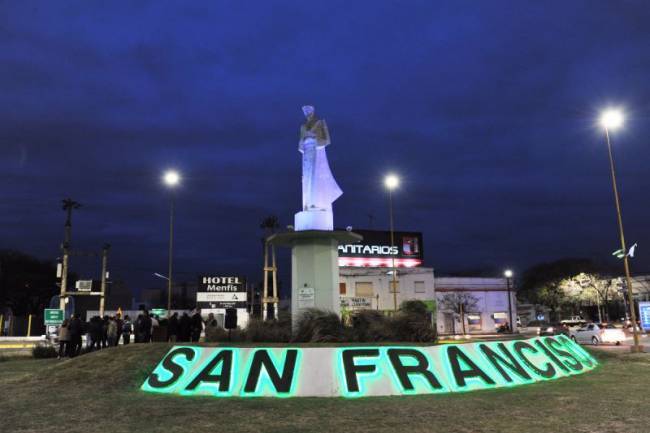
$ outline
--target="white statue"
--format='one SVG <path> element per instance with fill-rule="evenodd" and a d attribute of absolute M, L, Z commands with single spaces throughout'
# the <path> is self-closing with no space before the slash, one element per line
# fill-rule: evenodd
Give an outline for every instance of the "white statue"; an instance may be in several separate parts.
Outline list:
<path fill-rule="evenodd" d="M 295 215 L 295 230 L 333 230 L 333 222 L 332 203 L 343 194 L 331 172 L 327 159 L 325 147 L 330 144 L 330 138 L 325 120 L 316 118 L 313 106 L 303 106 L 302 110 L 307 120 L 301 127 L 299 146 L 299 150 L 302 154 L 302 202 L 303 210 Z"/>

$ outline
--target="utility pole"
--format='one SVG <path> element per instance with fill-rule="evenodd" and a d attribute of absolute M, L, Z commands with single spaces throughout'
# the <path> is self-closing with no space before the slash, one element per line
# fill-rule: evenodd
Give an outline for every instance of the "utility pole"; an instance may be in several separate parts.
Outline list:
<path fill-rule="evenodd" d="M 99 314 L 101 318 L 104 316 L 105 302 L 106 289 L 108 274 L 107 266 L 108 256 L 108 252 L 110 248 L 110 244 L 105 244 L 102 251 L 102 270 L 101 281 Z"/>
<path fill-rule="evenodd" d="M 616 179 L 616 175 L 609 132 L 608 128 L 605 128 L 605 132 L 609 158 L 612 183 L 617 215 L 621 249 L 624 255 L 623 260 L 627 286 L 627 294 L 633 328 L 633 338 L 634 344 L 632 348 L 632 352 L 640 353 L 643 352 L 643 348 L 640 344 L 639 337 L 633 292 L 632 282 L 628 258 L 628 252 L 625 241 L 620 202 Z"/>
<path fill-rule="evenodd" d="M 67 217 L 65 227 L 64 241 L 62 245 L 63 257 L 60 296 L 60 309 L 65 310 L 65 304 L 67 288 L 67 282 L 69 263 L 70 246 L 71 236 L 71 222 L 72 210 L 77 209 L 82 205 L 69 198 L 62 200 L 63 205 L 62 209 L 67 212 Z"/>

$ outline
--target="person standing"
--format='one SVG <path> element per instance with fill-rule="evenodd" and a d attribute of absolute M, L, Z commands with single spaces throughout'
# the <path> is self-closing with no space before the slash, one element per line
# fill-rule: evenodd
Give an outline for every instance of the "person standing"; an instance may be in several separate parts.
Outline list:
<path fill-rule="evenodd" d="M 208 318 L 205 323 L 205 342 L 216 342 L 218 339 L 218 334 L 219 326 L 217 321 L 215 318 L 213 313 L 209 313 Z"/>
<path fill-rule="evenodd" d="M 72 314 L 68 327 L 69 333 L 68 356 L 73 357 L 78 355 L 81 347 L 82 333 L 81 322 L 77 314 Z"/>
<path fill-rule="evenodd" d="M 139 333 L 140 340 L 139 341 L 143 343 L 150 343 L 151 339 L 152 322 L 147 311 L 145 310 L 142 315 L 138 319 L 137 330 L 135 331 Z"/>
<path fill-rule="evenodd" d="M 191 319 L 191 342 L 198 342 L 200 338 L 203 327 L 203 323 L 200 311 L 201 310 L 195 309 Z"/>
<path fill-rule="evenodd" d="M 90 337 L 90 350 L 92 351 L 101 348 L 102 328 L 102 322 L 99 316 L 93 316 L 90 320 L 88 326 L 88 333 Z"/>
<path fill-rule="evenodd" d="M 151 324 L 151 333 L 150 331 L 151 338 L 150 342 L 155 342 L 159 341 L 158 337 L 160 326 L 159 320 L 157 315 L 152 315 L 150 316 Z"/>
<path fill-rule="evenodd" d="M 115 346 L 119 345 L 119 342 L 122 335 L 123 321 L 120 313 L 117 313 L 115 317 L 115 321 L 117 326 L 117 337 L 115 342 Z"/>
<path fill-rule="evenodd" d="M 126 345 L 130 343 L 131 336 L 132 330 L 132 326 L 129 315 L 126 315 L 123 322 L 121 331 L 123 340 L 123 344 Z"/>
<path fill-rule="evenodd" d="M 108 328 L 109 316 L 105 315 L 102 320 L 102 325 L 101 330 L 102 328 L 101 341 L 101 347 L 102 349 L 107 347 L 108 343 L 108 338 L 107 331 L 108 333 Z"/>
<path fill-rule="evenodd" d="M 183 342 L 187 342 L 190 340 L 191 328 L 191 320 L 187 313 L 188 312 L 184 312 L 179 321 L 179 328 L 178 341 Z"/>
<path fill-rule="evenodd" d="M 59 349 L 58 357 L 59 359 L 66 356 L 67 352 L 67 347 L 70 341 L 70 337 L 68 328 L 69 322 L 67 318 L 60 326 L 58 331 Z"/>
<path fill-rule="evenodd" d="M 107 322 L 107 337 L 108 347 L 112 347 L 116 345 L 118 340 L 117 323 L 114 317 L 110 317 Z"/>
<path fill-rule="evenodd" d="M 168 322 L 167 335 L 167 341 L 176 342 L 178 338 L 179 328 L 178 313 L 175 312 L 170 318 Z"/>

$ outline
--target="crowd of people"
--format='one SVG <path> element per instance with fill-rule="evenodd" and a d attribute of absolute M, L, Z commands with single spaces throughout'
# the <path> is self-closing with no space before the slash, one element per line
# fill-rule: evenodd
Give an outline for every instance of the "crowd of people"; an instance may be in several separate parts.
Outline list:
<path fill-rule="evenodd" d="M 169 319 L 150 314 L 147 310 L 141 310 L 134 322 L 127 314 L 123 319 L 119 313 L 114 316 L 93 317 L 87 322 L 83 322 L 76 313 L 61 324 L 58 331 L 59 350 L 58 357 L 75 357 L 83 351 L 93 351 L 115 346 L 121 344 L 159 342 L 198 342 L 205 328 L 205 335 L 212 334 L 219 326 L 212 312 L 204 323 L 200 310 L 196 310 L 190 315 L 186 312 L 179 316 L 175 311 Z M 86 335 L 85 350 L 83 346 L 83 335 Z"/>

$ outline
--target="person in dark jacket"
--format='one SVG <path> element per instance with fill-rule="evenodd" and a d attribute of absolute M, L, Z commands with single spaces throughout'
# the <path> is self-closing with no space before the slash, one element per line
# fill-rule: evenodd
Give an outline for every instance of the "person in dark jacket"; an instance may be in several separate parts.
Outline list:
<path fill-rule="evenodd" d="M 167 341 L 174 342 L 178 341 L 179 326 L 178 313 L 173 313 L 173 315 L 169 318 L 168 322 L 167 333 Z"/>
<path fill-rule="evenodd" d="M 70 340 L 70 342 L 68 345 L 68 356 L 73 357 L 77 356 L 81 348 L 82 334 L 82 328 L 81 321 L 76 313 L 71 316 L 68 328 Z"/>
<path fill-rule="evenodd" d="M 146 310 L 140 314 L 136 323 L 136 330 L 137 342 L 143 343 L 147 343 L 151 342 L 152 322 L 147 311 Z"/>
<path fill-rule="evenodd" d="M 198 342 L 200 338 L 203 327 L 203 321 L 199 310 L 197 309 L 192 316 L 191 321 L 191 342 Z"/>
<path fill-rule="evenodd" d="M 101 343 L 101 347 L 105 349 L 108 345 L 108 334 L 109 316 L 105 315 L 102 320 L 102 326 Z"/>
<path fill-rule="evenodd" d="M 178 341 L 183 342 L 187 342 L 190 340 L 191 330 L 191 319 L 185 311 L 179 321 L 179 326 Z"/>
<path fill-rule="evenodd" d="M 131 336 L 132 330 L 132 326 L 129 315 L 126 315 L 122 324 L 121 332 L 123 340 L 123 344 L 125 345 L 130 343 Z"/>
<path fill-rule="evenodd" d="M 90 319 L 88 326 L 88 333 L 90 337 L 90 343 L 89 347 L 91 351 L 101 349 L 102 327 L 102 322 L 99 316 L 95 316 Z"/>

